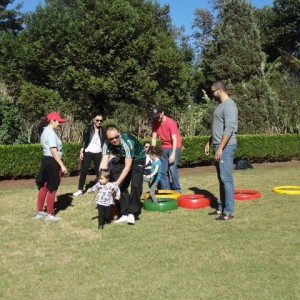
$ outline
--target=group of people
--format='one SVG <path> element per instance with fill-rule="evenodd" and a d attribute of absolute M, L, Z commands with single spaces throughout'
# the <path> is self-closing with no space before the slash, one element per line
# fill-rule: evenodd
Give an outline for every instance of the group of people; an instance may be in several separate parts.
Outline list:
<path fill-rule="evenodd" d="M 82 146 L 79 155 L 82 165 L 77 192 L 73 192 L 73 196 L 79 196 L 83 194 L 87 174 L 92 161 L 98 176 L 98 182 L 86 192 L 98 191 L 96 199 L 99 214 L 98 228 L 103 229 L 105 223 L 110 223 L 110 207 L 116 202 L 121 217 L 114 223 L 126 222 L 133 226 L 141 211 L 141 205 L 140 201 L 143 187 L 143 181 L 148 181 L 150 188 L 150 196 L 153 202 L 157 202 L 154 191 L 158 188 L 165 190 L 171 189 L 181 192 L 178 173 L 178 166 L 182 144 L 182 139 L 176 122 L 165 114 L 162 106 L 158 106 L 153 109 L 152 136 L 151 145 L 148 141 L 142 145 L 137 138 L 128 133 L 122 132 L 114 125 L 108 125 L 105 130 L 102 126 L 104 119 L 102 114 L 95 115 L 91 124 L 84 129 Z M 220 203 L 218 209 L 214 212 L 223 220 L 233 219 L 234 199 L 234 189 L 232 173 L 232 168 L 234 151 L 237 145 L 236 138 L 238 115 L 235 102 L 228 96 L 224 82 L 218 81 L 211 86 L 212 95 L 220 102 L 214 113 L 212 129 L 212 134 L 205 148 L 205 152 L 208 156 L 212 143 L 217 165 L 217 172 L 220 185 Z M 59 220 L 58 216 L 54 214 L 54 205 L 56 193 L 63 173 L 67 173 L 67 169 L 62 160 L 62 142 L 54 131 L 65 121 L 57 112 L 52 112 L 47 115 L 47 125 L 44 129 L 41 136 L 41 143 L 44 150 L 39 173 L 36 181 L 39 189 L 37 204 L 37 210 L 35 218 L 45 218 L 45 220 Z M 158 136 L 162 143 L 161 148 L 156 147 Z M 47 212 L 44 212 L 44 204 L 47 199 Z M 128 190 L 130 185 L 130 194 Z"/>

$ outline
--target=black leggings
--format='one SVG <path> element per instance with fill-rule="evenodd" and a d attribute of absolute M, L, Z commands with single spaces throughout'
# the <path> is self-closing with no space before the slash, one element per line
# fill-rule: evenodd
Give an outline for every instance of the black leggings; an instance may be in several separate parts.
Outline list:
<path fill-rule="evenodd" d="M 99 166 L 101 161 L 102 155 L 102 153 L 97 153 L 85 152 L 84 154 L 84 158 L 82 163 L 82 167 L 80 176 L 78 188 L 79 190 L 83 190 L 86 179 L 91 163 L 92 162 L 93 162 L 95 170 L 96 175 L 98 175 L 99 171 Z"/>
<path fill-rule="evenodd" d="M 98 213 L 98 224 L 99 226 L 103 226 L 106 223 L 111 223 L 111 216 L 112 218 L 111 210 L 111 206 L 106 206 L 98 204 L 97 203 Z"/>

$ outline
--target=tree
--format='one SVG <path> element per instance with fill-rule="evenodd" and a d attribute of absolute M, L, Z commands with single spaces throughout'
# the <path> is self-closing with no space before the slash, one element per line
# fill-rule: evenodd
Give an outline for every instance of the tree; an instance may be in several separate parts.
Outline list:
<path fill-rule="evenodd" d="M 297 0 L 275 0 L 273 6 L 274 7 L 267 6 L 261 9 L 257 9 L 255 12 L 262 38 L 262 46 L 263 50 L 267 55 L 269 63 L 275 60 L 280 56 L 280 50 L 285 51 L 299 59 L 300 55 L 299 49 L 300 33 L 300 2 Z"/>
<path fill-rule="evenodd" d="M 259 31 L 254 17 L 253 10 L 248 2 L 244 0 L 229 0 L 218 6 L 222 11 L 219 13 L 220 19 L 215 25 L 213 29 L 213 40 L 209 48 L 205 51 L 202 63 L 204 74 L 207 80 L 207 85 L 215 80 L 223 80 L 227 82 L 229 91 L 234 99 L 237 103 L 239 110 L 239 133 L 257 133 L 272 132 L 277 125 L 277 100 L 276 95 L 270 88 L 264 76 L 265 55 L 261 49 Z"/>
<path fill-rule="evenodd" d="M 9 9 L 6 7 L 14 2 L 14 0 L 2 0 L 0 4 L 0 37 L 2 36 L 3 32 L 10 31 L 15 32 L 15 33 L 22 30 L 23 29 L 22 25 L 23 21 L 23 16 L 21 12 L 20 11 L 21 6 L 22 8 L 22 4 L 17 4 L 15 8 L 11 9 Z"/>
<path fill-rule="evenodd" d="M 190 66 L 185 60 L 184 54 L 175 42 L 171 28 L 168 7 L 160 7 L 157 2 L 138 0 L 116 0 L 112 1 L 98 0 L 94 1 L 84 0 L 67 1 L 59 0 L 48 1 L 44 8 L 40 7 L 26 18 L 26 31 L 21 32 L 14 41 L 17 46 L 12 55 L 13 61 L 7 57 L 9 61 L 1 61 L 8 74 L 19 74 L 18 96 L 25 90 L 20 87 L 26 82 L 45 90 L 54 91 L 65 101 L 72 104 L 70 113 L 82 120 L 87 120 L 93 112 L 98 111 L 113 115 L 117 108 L 125 104 L 131 107 L 132 112 L 148 119 L 149 111 L 153 105 L 161 103 L 166 107 L 178 106 L 183 108 L 190 97 L 188 91 L 191 78 Z M 12 84 L 17 82 L 15 75 L 9 75 Z M 31 101 L 30 97 L 23 95 L 22 102 Z M 8 53 L 6 45 L 1 45 L 3 52 Z M 0 73 L 4 78 L 4 72 Z"/>

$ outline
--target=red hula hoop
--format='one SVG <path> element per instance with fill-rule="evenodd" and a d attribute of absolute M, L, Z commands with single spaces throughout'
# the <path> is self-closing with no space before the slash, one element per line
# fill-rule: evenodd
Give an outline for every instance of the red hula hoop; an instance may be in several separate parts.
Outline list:
<path fill-rule="evenodd" d="M 178 198 L 178 206 L 184 208 L 195 209 L 204 208 L 208 206 L 210 206 L 210 199 L 205 197 L 205 195 L 199 194 L 186 194 L 188 195 L 183 195 L 179 197 Z"/>
<path fill-rule="evenodd" d="M 234 199 L 237 200 L 248 200 L 257 199 L 261 197 L 261 193 L 257 191 L 253 190 L 236 190 L 234 193 Z"/>

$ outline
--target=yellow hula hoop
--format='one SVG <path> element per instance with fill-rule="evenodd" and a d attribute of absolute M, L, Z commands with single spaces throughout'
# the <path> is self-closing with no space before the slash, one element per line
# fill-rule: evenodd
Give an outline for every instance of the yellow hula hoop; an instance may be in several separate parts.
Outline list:
<path fill-rule="evenodd" d="M 160 199 L 171 198 L 178 200 L 177 199 L 181 194 L 181 193 L 174 190 L 158 190 L 155 192 L 156 198 Z M 144 195 L 144 200 L 146 200 L 150 197 L 150 193 L 148 192 L 147 191 Z"/>
<path fill-rule="evenodd" d="M 300 186 L 277 186 L 272 189 L 273 192 L 280 194 L 298 195 L 300 195 Z"/>

